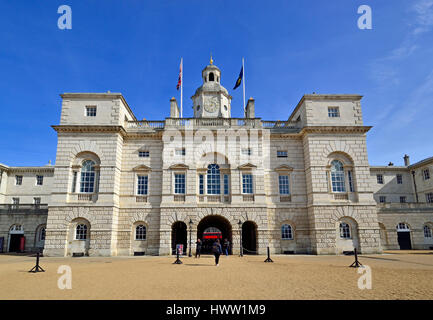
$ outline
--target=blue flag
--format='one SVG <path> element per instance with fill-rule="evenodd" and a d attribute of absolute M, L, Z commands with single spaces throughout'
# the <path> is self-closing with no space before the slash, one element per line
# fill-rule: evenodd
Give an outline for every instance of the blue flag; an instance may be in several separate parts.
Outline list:
<path fill-rule="evenodd" d="M 237 78 L 236 83 L 233 89 L 234 90 L 238 87 L 239 87 L 242 81 L 243 75 L 243 66 L 242 66 L 238 79 Z"/>

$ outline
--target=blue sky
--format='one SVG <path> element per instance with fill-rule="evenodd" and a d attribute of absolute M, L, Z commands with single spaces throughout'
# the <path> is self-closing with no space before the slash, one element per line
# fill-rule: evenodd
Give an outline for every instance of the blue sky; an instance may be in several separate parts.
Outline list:
<path fill-rule="evenodd" d="M 412 163 L 433 155 L 432 133 L 433 103 L 433 0 L 366 0 L 362 1 L 336 0 L 226 1 L 194 0 L 146 1 L 142 0 L 18 1 L 0 0 L 0 108 L 0 162 L 11 166 L 42 165 L 55 158 L 57 140 L 55 131 L 49 126 L 60 123 L 61 92 L 122 92 L 138 119 L 159 120 L 169 116 L 169 99 L 173 96 L 180 99 L 176 87 L 180 57 L 184 57 L 184 117 L 192 116 L 190 97 L 201 83 L 201 70 L 209 61 L 210 51 L 222 73 L 221 82 L 233 96 L 232 117 L 242 117 L 242 90 L 231 90 L 240 71 L 241 59 L 245 56 L 245 66 L 247 98 L 251 96 L 256 99 L 256 115 L 266 120 L 286 120 L 302 96 L 307 93 L 356 93 L 364 96 L 362 101 L 364 124 L 373 126 L 367 138 L 370 165 L 386 165 L 390 161 L 402 166 L 404 153 L 410 154 Z M 361 30 L 357 28 L 358 6 L 368 4 L 373 11 L 373 30 Z M 72 30 L 60 30 L 57 26 L 57 8 L 64 4 L 72 7 Z"/>

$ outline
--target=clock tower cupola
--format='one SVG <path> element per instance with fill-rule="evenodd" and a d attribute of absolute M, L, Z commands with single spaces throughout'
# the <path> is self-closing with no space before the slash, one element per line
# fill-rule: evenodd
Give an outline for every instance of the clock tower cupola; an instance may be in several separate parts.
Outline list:
<path fill-rule="evenodd" d="M 214 65 L 211 56 L 210 64 L 205 67 L 202 72 L 203 85 L 198 88 L 192 98 L 193 102 L 194 118 L 231 118 L 231 101 L 232 97 L 229 95 L 227 90 L 220 84 L 221 76 L 221 72 L 219 68 Z"/>

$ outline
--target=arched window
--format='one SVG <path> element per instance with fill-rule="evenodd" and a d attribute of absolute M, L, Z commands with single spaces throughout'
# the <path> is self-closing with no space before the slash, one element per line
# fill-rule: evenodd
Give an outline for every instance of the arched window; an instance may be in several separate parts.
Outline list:
<path fill-rule="evenodd" d="M 146 226 L 144 225 L 138 225 L 136 228 L 135 239 L 138 240 L 146 240 Z"/>
<path fill-rule="evenodd" d="M 331 173 L 332 191 L 335 192 L 346 192 L 345 183 L 345 177 L 344 170 L 342 162 L 338 161 L 339 160 L 335 160 L 331 162 Z"/>
<path fill-rule="evenodd" d="M 291 225 L 285 224 L 283 224 L 281 230 L 281 235 L 282 239 L 286 239 L 291 240 L 293 239 L 293 231 Z"/>
<path fill-rule="evenodd" d="M 38 239 L 40 241 L 45 241 L 46 232 L 45 227 L 41 227 L 39 230 Z"/>
<path fill-rule="evenodd" d="M 216 164 L 212 164 L 208 166 L 207 177 L 207 193 L 210 194 L 220 194 L 220 183 L 221 185 L 220 176 L 220 169 L 218 165 Z"/>
<path fill-rule="evenodd" d="M 427 238 L 432 238 L 432 229 L 427 225 L 425 225 L 424 228 L 424 237 Z"/>
<path fill-rule="evenodd" d="M 340 238 L 345 239 L 350 239 L 351 237 L 350 227 L 349 224 L 343 222 L 341 223 L 340 224 Z"/>
<path fill-rule="evenodd" d="M 78 224 L 76 228 L 76 235 L 75 239 L 78 240 L 86 240 L 87 238 L 87 225 L 83 224 Z"/>
<path fill-rule="evenodd" d="M 214 75 L 211 71 L 211 73 L 209 73 L 209 81 L 214 81 Z"/>
<path fill-rule="evenodd" d="M 95 162 L 94 162 L 90 160 L 85 160 L 82 165 L 81 175 L 80 188 L 80 192 L 85 193 L 93 193 L 95 189 Z"/>

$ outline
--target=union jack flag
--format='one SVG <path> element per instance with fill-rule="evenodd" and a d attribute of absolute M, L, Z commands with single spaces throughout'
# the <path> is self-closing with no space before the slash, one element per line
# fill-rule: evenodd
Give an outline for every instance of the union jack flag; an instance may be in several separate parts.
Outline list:
<path fill-rule="evenodd" d="M 182 83 L 182 61 L 181 61 L 179 74 L 178 78 L 178 82 L 176 88 L 178 91 Z"/>

